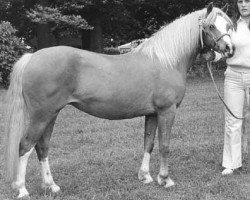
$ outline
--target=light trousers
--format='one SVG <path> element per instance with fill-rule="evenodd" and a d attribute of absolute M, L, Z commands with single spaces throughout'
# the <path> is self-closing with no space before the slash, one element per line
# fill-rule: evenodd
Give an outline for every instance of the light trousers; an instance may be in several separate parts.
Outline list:
<path fill-rule="evenodd" d="M 234 71 L 229 66 L 225 72 L 224 93 L 224 98 L 225 102 L 233 113 L 235 115 L 238 117 L 243 117 L 244 104 L 246 99 L 249 95 L 248 95 L 250 84 L 250 69 L 247 73 Z M 242 152 L 241 148 L 242 130 L 242 124 L 243 120 L 234 118 L 225 108 L 225 127 L 224 140 L 223 157 L 222 166 L 226 168 L 232 169 L 236 169 L 242 166 Z"/>

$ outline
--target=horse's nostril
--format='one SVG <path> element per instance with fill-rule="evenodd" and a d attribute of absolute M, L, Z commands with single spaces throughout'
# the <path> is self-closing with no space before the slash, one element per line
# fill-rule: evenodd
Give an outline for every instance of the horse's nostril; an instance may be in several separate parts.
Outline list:
<path fill-rule="evenodd" d="M 226 45 L 226 49 L 229 53 L 230 51 L 231 50 L 229 45 L 227 43 Z"/>

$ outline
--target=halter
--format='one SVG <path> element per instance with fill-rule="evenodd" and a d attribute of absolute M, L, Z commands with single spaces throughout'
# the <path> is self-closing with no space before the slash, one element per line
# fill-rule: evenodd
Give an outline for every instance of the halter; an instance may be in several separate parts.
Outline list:
<path fill-rule="evenodd" d="M 217 37 L 215 36 L 210 32 L 206 30 L 207 29 L 203 27 L 207 25 L 207 24 L 204 18 L 200 17 L 199 18 L 199 29 L 201 44 L 203 50 L 204 47 L 203 34 L 202 35 L 203 32 L 211 38 L 212 38 L 213 42 L 214 42 L 214 46 L 212 47 L 215 47 L 216 46 L 218 41 L 222 39 L 225 36 L 229 36 L 229 37 L 231 36 L 227 33 L 221 34 L 221 35 Z"/>
<path fill-rule="evenodd" d="M 215 47 L 218 41 L 225 36 L 231 36 L 227 33 L 225 33 L 216 38 L 216 37 L 209 32 L 204 29 L 204 27 L 206 24 L 205 19 L 200 17 L 199 20 L 199 28 L 201 43 L 202 49 L 204 49 L 204 44 L 203 40 L 202 31 L 203 31 L 211 38 L 212 38 L 215 43 L 214 47 Z M 245 120 L 246 116 L 242 117 L 237 117 L 230 109 L 223 99 L 220 93 L 214 80 L 214 78 L 211 70 L 212 66 L 212 62 L 211 61 L 207 61 L 207 67 L 209 72 L 214 85 L 217 93 L 220 99 L 224 105 L 227 110 L 234 118 L 243 120 L 244 118 Z"/>

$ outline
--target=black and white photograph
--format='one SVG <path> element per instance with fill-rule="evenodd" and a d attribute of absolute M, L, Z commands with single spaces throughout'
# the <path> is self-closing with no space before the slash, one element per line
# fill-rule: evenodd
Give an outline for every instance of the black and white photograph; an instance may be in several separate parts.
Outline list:
<path fill-rule="evenodd" d="M 0 0 L 0 200 L 250 200 L 250 0 L 66 0 Z"/>

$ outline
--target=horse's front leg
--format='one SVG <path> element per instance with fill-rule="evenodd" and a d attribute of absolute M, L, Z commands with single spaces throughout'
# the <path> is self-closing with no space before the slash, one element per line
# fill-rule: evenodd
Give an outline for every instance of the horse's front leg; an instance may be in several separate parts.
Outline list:
<path fill-rule="evenodd" d="M 165 188 L 170 187 L 174 185 L 174 183 L 170 177 L 169 178 L 168 163 L 168 158 L 170 142 L 170 135 L 172 127 L 174 122 L 176 111 L 176 105 L 172 105 L 171 107 L 167 109 L 161 110 L 158 112 L 158 136 L 159 142 L 160 162 L 160 171 L 157 178 L 159 184 L 164 186 Z"/>
<path fill-rule="evenodd" d="M 141 180 L 144 184 L 152 182 L 153 180 L 151 176 L 149 171 L 150 159 L 151 154 L 153 150 L 154 144 L 154 140 L 156 132 L 157 126 L 157 116 L 155 115 L 150 115 L 145 117 L 145 123 L 144 142 L 144 154 L 142 162 L 138 175 L 139 180 Z"/>

